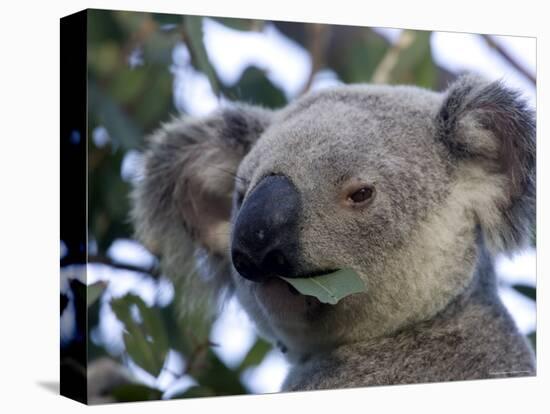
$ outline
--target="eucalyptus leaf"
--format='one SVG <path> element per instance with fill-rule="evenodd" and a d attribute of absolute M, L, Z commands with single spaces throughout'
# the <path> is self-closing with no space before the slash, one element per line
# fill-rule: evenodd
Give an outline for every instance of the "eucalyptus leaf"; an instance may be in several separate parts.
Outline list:
<path fill-rule="evenodd" d="M 161 399 L 162 395 L 162 391 L 140 384 L 122 384 L 112 390 L 111 395 L 119 402 L 129 402 L 149 400 L 157 400 Z"/>
<path fill-rule="evenodd" d="M 165 331 L 162 327 L 162 319 L 157 308 L 148 308 L 141 298 L 132 294 L 128 294 L 120 298 L 111 301 L 111 307 L 117 318 L 124 324 L 125 332 L 123 338 L 126 351 L 135 363 L 155 377 L 157 377 L 161 372 L 169 350 L 169 342 Z M 131 310 L 132 306 L 136 306 L 139 311 L 140 319 L 138 322 L 133 316 Z"/>
<path fill-rule="evenodd" d="M 184 23 L 186 38 L 186 43 L 191 53 L 193 65 L 207 76 L 214 94 L 218 95 L 220 91 L 220 83 L 218 79 L 217 74 L 209 59 L 207 51 L 203 40 L 203 18 L 199 16 L 193 16 L 189 15 L 184 17 Z"/>
<path fill-rule="evenodd" d="M 525 296 L 533 300 L 534 301 L 536 301 L 536 288 L 534 287 L 523 284 L 516 284 L 512 285 L 512 289 L 513 288 L 520 293 Z"/>
<path fill-rule="evenodd" d="M 170 399 L 196 398 L 203 397 L 207 397 L 216 396 L 216 393 L 208 387 L 200 386 L 192 386 L 183 392 L 173 395 Z"/>
<path fill-rule="evenodd" d="M 304 295 L 313 296 L 317 298 L 320 302 L 335 305 L 341 299 L 354 293 L 364 292 L 366 288 L 362 280 L 354 270 L 348 268 L 346 269 L 341 269 L 332 273 L 314 277 L 300 278 L 290 278 L 280 277 L 295 288 L 299 292 Z"/>
<path fill-rule="evenodd" d="M 272 82 L 267 76 L 266 71 L 255 66 L 248 66 L 237 83 L 231 87 L 226 89 L 226 95 L 233 100 L 236 100 L 253 103 L 260 104 L 269 108 L 279 108 L 285 105 L 287 101 L 283 91 Z"/>
<path fill-rule="evenodd" d="M 272 345 L 262 339 L 258 338 L 255 343 L 252 347 L 248 352 L 237 370 L 241 373 L 247 369 L 253 367 L 258 366 L 263 360 L 267 354 L 272 348 Z"/>
<path fill-rule="evenodd" d="M 192 375 L 197 382 L 199 386 L 207 388 L 217 395 L 229 395 L 246 394 L 250 392 L 242 383 L 239 377 L 240 373 L 236 370 L 229 368 L 217 355 L 212 349 L 208 348 L 201 358 L 192 362 L 195 366 L 195 370 L 190 370 L 190 375 Z M 199 358 L 197 355 L 195 358 Z"/>
<path fill-rule="evenodd" d="M 95 282 L 97 283 L 92 284 L 87 287 L 87 306 L 89 307 L 92 305 L 100 298 L 104 291 L 107 286 L 107 283 L 102 281 Z"/>

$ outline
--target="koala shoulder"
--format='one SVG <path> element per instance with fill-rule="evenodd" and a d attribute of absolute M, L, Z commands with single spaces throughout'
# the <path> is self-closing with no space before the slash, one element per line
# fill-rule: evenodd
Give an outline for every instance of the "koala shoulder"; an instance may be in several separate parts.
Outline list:
<path fill-rule="evenodd" d="M 534 355 L 524 337 L 518 332 L 506 310 L 500 304 L 497 309 L 471 308 L 462 310 L 449 321 L 446 316 L 436 321 L 428 321 L 411 329 L 405 329 L 390 336 L 369 341 L 344 345 L 329 353 L 316 355 L 300 364 L 294 365 L 283 387 L 287 391 L 349 388 L 382 385 L 391 385 L 524 376 L 535 375 L 535 360 Z M 488 328 L 484 333 L 479 332 L 480 323 Z"/>

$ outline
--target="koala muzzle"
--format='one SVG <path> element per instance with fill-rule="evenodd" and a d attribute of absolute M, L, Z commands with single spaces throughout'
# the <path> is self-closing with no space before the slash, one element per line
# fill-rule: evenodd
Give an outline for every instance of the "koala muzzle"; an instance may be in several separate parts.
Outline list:
<path fill-rule="evenodd" d="M 231 245 L 231 254 L 234 267 L 242 276 L 250 280 L 259 282 L 276 275 L 288 277 L 292 277 L 296 269 L 296 256 L 298 249 L 298 224 L 300 209 L 300 196 L 296 188 L 287 177 L 280 175 L 271 175 L 262 179 L 244 202 L 238 214 L 233 229 Z"/>

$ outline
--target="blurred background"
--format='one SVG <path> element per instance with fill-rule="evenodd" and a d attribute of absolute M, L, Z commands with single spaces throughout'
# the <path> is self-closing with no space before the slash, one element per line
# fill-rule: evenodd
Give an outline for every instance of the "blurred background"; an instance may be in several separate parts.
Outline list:
<path fill-rule="evenodd" d="M 535 79 L 536 39 L 530 38 L 345 26 L 114 11 L 89 10 L 88 15 L 88 239 L 89 263 L 86 280 L 81 267 L 63 264 L 69 248 L 61 240 L 61 348 L 70 349 L 76 338 L 87 337 L 90 382 L 89 392 L 97 396 L 93 402 L 124 401 L 278 392 L 288 368 L 280 352 L 256 336 L 250 321 L 236 302 L 230 300 L 218 320 L 199 322 L 202 318 L 181 317 L 177 300 L 180 287 L 161 273 L 157 259 L 132 238 L 133 231 L 129 221 L 129 192 L 133 181 L 138 179 L 144 137 L 177 114 L 204 115 L 230 101 L 244 101 L 273 108 L 280 107 L 304 93 L 336 85 L 363 82 L 412 84 L 441 91 L 461 72 L 474 71 L 518 89 L 535 109 L 536 84 Z M 498 257 L 499 292 L 521 330 L 535 344 L 536 256 L 533 236 L 532 247 L 512 257 Z M 76 313 L 88 312 L 88 326 L 77 326 Z M 124 367 L 122 372 L 112 370 L 113 362 Z"/>

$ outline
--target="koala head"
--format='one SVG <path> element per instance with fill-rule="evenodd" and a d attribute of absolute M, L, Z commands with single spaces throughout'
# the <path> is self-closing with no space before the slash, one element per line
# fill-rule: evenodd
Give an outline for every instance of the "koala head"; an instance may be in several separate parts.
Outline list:
<path fill-rule="evenodd" d="M 347 342 L 369 339 L 435 316 L 472 283 L 480 248 L 494 252 L 510 252 L 523 244 L 534 221 L 535 118 L 518 95 L 498 82 L 490 83 L 474 76 L 461 77 L 442 94 L 408 86 L 345 86 L 310 94 L 277 111 L 242 105 L 222 109 L 206 119 L 176 119 L 152 136 L 145 157 L 144 176 L 134 191 L 134 219 L 138 235 L 150 249 L 162 255 L 168 273 L 184 277 L 189 295 L 183 301 L 204 301 L 204 294 L 216 299 L 226 291 L 235 295 L 265 337 L 280 342 L 298 356 Z M 313 297 L 300 295 L 279 277 L 309 277 L 352 267 L 366 284 L 366 292 L 348 296 L 335 305 L 323 304 Z"/>

